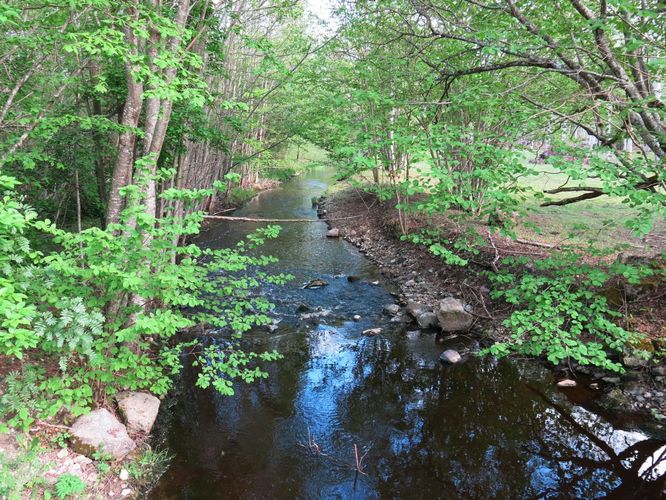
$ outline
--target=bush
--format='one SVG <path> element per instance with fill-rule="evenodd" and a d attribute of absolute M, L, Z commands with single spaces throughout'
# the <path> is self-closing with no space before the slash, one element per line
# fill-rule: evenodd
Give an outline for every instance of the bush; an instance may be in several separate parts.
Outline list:
<path fill-rule="evenodd" d="M 506 271 L 489 275 L 491 280 L 499 289 L 492 293 L 493 298 L 501 298 L 518 308 L 504 321 L 504 325 L 511 333 L 509 340 L 492 346 L 484 352 L 500 356 L 516 353 L 537 356 L 545 355 L 551 363 L 556 364 L 571 359 L 583 365 L 593 365 L 617 372 L 624 371 L 622 364 L 611 359 L 612 353 L 621 353 L 625 345 L 636 340 L 638 335 L 622 328 L 613 321 L 622 315 L 611 307 L 600 291 L 610 280 L 619 276 L 631 283 L 636 283 L 654 271 L 646 267 L 638 268 L 617 262 L 605 269 L 582 263 L 582 255 L 573 251 L 565 251 L 544 259 L 533 262 L 535 272 L 524 272 L 525 267 L 529 261 L 523 258 L 504 259 L 503 264 L 512 266 L 521 272 Z"/>
<path fill-rule="evenodd" d="M 7 191 L 0 206 L 0 240 L 3 250 L 0 260 L 0 308 L 3 312 L 0 334 L 0 354 L 22 358 L 26 355 L 51 369 L 30 380 L 30 387 L 37 387 L 33 407 L 11 410 L 23 425 L 33 418 L 47 418 L 64 409 L 75 416 L 85 413 L 96 399 L 110 396 L 120 390 L 147 390 L 157 395 L 164 395 L 171 386 L 173 377 L 182 367 L 181 352 L 185 344 L 205 369 L 200 385 L 212 385 L 228 391 L 234 380 L 250 380 L 263 374 L 255 362 L 276 359 L 277 353 L 246 353 L 238 346 L 241 334 L 254 326 L 270 322 L 267 313 L 273 305 L 251 292 L 263 281 L 282 283 L 287 276 L 269 276 L 258 270 L 273 259 L 251 253 L 267 239 L 277 237 L 280 228 L 271 226 L 258 230 L 232 248 L 205 251 L 194 245 L 177 245 L 181 238 L 198 233 L 204 214 L 195 212 L 182 218 L 170 214 L 158 220 L 146 214 L 136 185 L 126 189 L 129 208 L 123 212 L 120 223 L 109 225 L 108 229 L 91 228 L 78 233 L 71 233 L 58 228 L 48 221 L 37 221 L 30 209 L 21 205 L 11 191 L 12 181 L 2 178 Z M 197 340 L 184 344 L 173 337 L 178 331 L 204 324 L 233 333 L 231 339 L 222 346 L 215 344 L 200 345 Z M 59 249 L 44 254 L 33 251 L 22 233 L 29 227 L 49 235 Z M 211 194 L 210 190 L 193 191 L 168 190 L 161 196 L 164 204 L 187 203 Z"/>

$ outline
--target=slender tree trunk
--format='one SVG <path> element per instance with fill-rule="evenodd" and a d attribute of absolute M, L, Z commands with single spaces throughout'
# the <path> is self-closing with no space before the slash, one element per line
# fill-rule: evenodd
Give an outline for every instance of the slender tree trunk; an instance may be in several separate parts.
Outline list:
<path fill-rule="evenodd" d="M 95 174 L 96 178 L 98 195 L 102 210 L 100 214 L 100 227 L 105 230 L 106 224 L 107 195 L 106 180 L 106 166 L 105 168 L 106 158 L 104 152 L 105 151 L 101 135 L 97 127 L 93 127 L 91 133 L 96 152 L 95 157 Z M 89 73 L 92 84 L 98 81 L 99 73 L 99 65 L 97 61 L 91 60 L 89 66 Z M 102 108 L 100 100 L 95 96 L 92 97 L 92 104 L 91 115 L 95 117 L 102 116 Z"/>
<path fill-rule="evenodd" d="M 121 189 L 130 183 L 134 159 L 134 150 L 136 142 L 136 134 L 135 130 L 138 125 L 143 102 L 143 84 L 136 80 L 133 73 L 135 69 L 129 59 L 126 65 L 126 77 L 128 93 L 124 107 L 121 123 L 124 129 L 119 138 L 118 155 L 111 181 L 111 186 L 108 203 L 107 216 L 107 223 L 118 223 L 123 206 L 123 199 L 120 193 Z M 139 41 L 132 28 L 128 25 L 125 35 L 129 48 L 129 56 L 138 57 L 139 49 Z M 138 0 L 132 0 L 131 10 L 134 20 L 138 19 Z"/>

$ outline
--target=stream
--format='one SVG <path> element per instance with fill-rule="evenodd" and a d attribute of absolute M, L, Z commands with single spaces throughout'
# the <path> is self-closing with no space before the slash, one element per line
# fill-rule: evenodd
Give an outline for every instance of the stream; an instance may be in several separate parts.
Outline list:
<path fill-rule="evenodd" d="M 262 327 L 243 336 L 251 349 L 281 351 L 285 359 L 268 366 L 269 378 L 249 385 L 237 384 L 235 396 L 226 397 L 194 388 L 194 372 L 185 370 L 174 397 L 164 404 L 160 420 L 173 461 L 150 495 L 153 499 L 260 498 L 509 498 L 662 498 L 666 468 L 666 443 L 662 428 L 602 410 L 595 402 L 596 392 L 584 383 L 573 389 L 558 389 L 554 373 L 535 360 L 479 358 L 469 354 L 461 364 L 444 366 L 437 361 L 442 351 L 450 347 L 465 352 L 475 349 L 475 340 L 461 335 L 445 344 L 437 343 L 433 332 L 421 332 L 412 324 L 393 322 L 382 308 L 394 302 L 391 285 L 384 281 L 377 267 L 344 240 L 326 238 L 326 223 L 283 223 L 281 235 L 260 249 L 280 260 L 270 269 L 295 275 L 290 284 L 263 289 L 277 306 L 273 314 L 281 321 L 274 333 Z M 332 171 L 317 169 L 286 182 L 278 189 L 262 192 L 234 215 L 273 218 L 316 218 L 311 199 L 322 194 L 332 181 Z M 200 238 L 199 245 L 216 248 L 232 245 L 260 225 L 254 222 L 215 221 Z M 316 289 L 302 288 L 311 279 L 324 279 L 330 285 Z M 363 336 L 364 329 L 383 328 L 379 336 Z"/>

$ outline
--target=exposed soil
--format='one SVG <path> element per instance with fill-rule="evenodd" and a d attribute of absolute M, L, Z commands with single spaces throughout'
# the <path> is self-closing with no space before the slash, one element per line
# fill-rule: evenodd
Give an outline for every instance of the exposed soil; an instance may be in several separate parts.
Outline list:
<path fill-rule="evenodd" d="M 481 342 L 488 344 L 506 337 L 508 333 L 500 323 L 513 311 L 510 305 L 490 298 L 491 285 L 482 272 L 492 270 L 501 258 L 511 255 L 522 255 L 536 259 L 546 257 L 558 248 L 539 241 L 515 241 L 495 235 L 478 227 L 477 232 L 484 237 L 485 244 L 477 255 L 466 255 L 470 265 L 464 267 L 446 264 L 422 245 L 400 240 L 400 223 L 394 202 L 379 202 L 375 195 L 348 188 L 320 201 L 319 214 L 340 231 L 340 236 L 353 244 L 380 267 L 384 275 L 400 290 L 399 301 L 404 305 L 410 300 L 434 307 L 445 296 L 455 296 L 471 306 L 470 310 L 477 320 L 473 328 L 479 335 Z M 568 365 L 561 369 L 580 372 L 598 379 L 598 385 L 611 399 L 606 406 L 651 413 L 666 421 L 666 368 L 662 366 L 650 366 L 628 372 L 620 378 L 602 370 Z M 658 282 L 632 290 L 620 285 L 616 291 L 612 286 L 609 292 L 617 302 L 616 306 L 624 313 L 623 327 L 643 333 L 648 337 L 649 350 L 666 346 L 666 285 Z M 442 218 L 438 220 L 410 215 L 409 223 L 412 228 L 432 227 L 433 223 L 455 230 L 454 224 Z M 616 388 L 621 383 L 621 395 Z"/>

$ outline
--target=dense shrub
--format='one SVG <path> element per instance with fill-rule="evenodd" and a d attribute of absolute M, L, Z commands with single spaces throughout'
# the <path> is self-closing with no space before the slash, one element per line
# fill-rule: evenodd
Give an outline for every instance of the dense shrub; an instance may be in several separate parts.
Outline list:
<path fill-rule="evenodd" d="M 268 301 L 251 293 L 262 281 L 283 282 L 286 276 L 269 276 L 259 270 L 273 259 L 253 254 L 254 249 L 278 234 L 279 228 L 271 226 L 256 231 L 234 248 L 203 250 L 193 244 L 177 245 L 183 237 L 197 233 L 203 218 L 203 213 L 195 212 L 182 218 L 169 214 L 158 221 L 144 211 L 137 189 L 126 193 L 130 201 L 119 222 L 105 229 L 93 228 L 75 234 L 58 228 L 48 221 L 37 220 L 31 210 L 20 203 L 12 189 L 16 183 L 13 179 L 2 177 L 4 194 L 0 206 L 0 309 L 1 313 L 0 354 L 29 359 L 47 369 L 31 373 L 30 386 L 39 388 L 30 410 L 15 407 L 9 416 L 16 425 L 28 426 L 34 418 L 45 418 L 65 410 L 77 416 L 90 408 L 95 399 L 107 397 L 122 389 L 147 390 L 162 396 L 171 386 L 172 378 L 182 367 L 181 351 L 183 346 L 174 336 L 180 331 L 198 324 L 210 325 L 234 334 L 221 348 L 215 343 L 200 346 L 197 341 L 188 342 L 188 349 L 204 368 L 198 385 L 213 385 L 229 393 L 233 380 L 251 380 L 265 375 L 256 365 L 256 360 L 274 360 L 276 353 L 245 353 L 239 346 L 239 336 L 253 326 L 269 322 L 266 313 L 273 307 Z M 41 253 L 33 250 L 23 234 L 29 227 L 51 236 L 59 250 Z M 201 191 L 167 190 L 163 195 L 164 203 L 177 200 L 185 204 L 211 192 Z"/>

